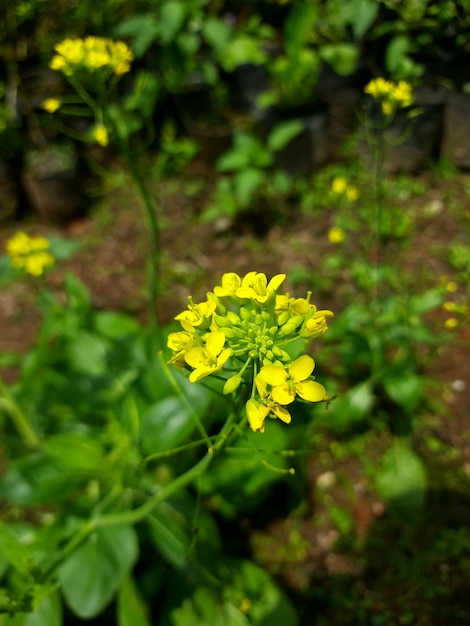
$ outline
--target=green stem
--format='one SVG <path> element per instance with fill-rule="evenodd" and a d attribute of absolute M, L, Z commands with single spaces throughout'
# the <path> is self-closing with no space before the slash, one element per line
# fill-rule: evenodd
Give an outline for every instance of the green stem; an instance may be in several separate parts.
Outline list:
<path fill-rule="evenodd" d="M 78 531 L 61 550 L 59 554 L 41 577 L 42 582 L 46 580 L 73 550 L 77 548 L 88 536 L 98 528 L 123 524 L 134 524 L 141 521 L 152 512 L 155 507 L 179 490 L 191 484 L 209 467 L 216 455 L 224 446 L 233 429 L 233 424 L 239 412 L 235 411 L 230 414 L 221 430 L 215 443 L 208 451 L 201 460 L 188 470 L 160 489 L 160 491 L 142 505 L 132 510 L 93 517 L 86 521 Z"/>
<path fill-rule="evenodd" d="M 148 227 L 150 247 L 150 256 L 149 265 L 150 269 L 149 280 L 149 296 L 148 307 L 149 321 L 152 331 L 152 339 L 153 349 L 156 349 L 155 341 L 160 332 L 158 323 L 157 312 L 157 305 L 159 286 L 159 259 L 160 255 L 159 232 L 159 226 L 157 213 L 157 209 L 140 172 L 137 165 L 135 157 L 131 152 L 129 144 L 128 135 L 124 120 L 124 114 L 118 116 L 115 122 L 115 127 L 120 149 L 126 163 L 126 165 L 131 176 L 144 206 Z"/>
<path fill-rule="evenodd" d="M 23 412 L 21 410 L 16 401 L 12 396 L 0 378 L 0 410 L 2 409 L 9 415 L 16 430 L 26 446 L 33 449 L 40 447 L 40 439 L 32 428 Z"/>

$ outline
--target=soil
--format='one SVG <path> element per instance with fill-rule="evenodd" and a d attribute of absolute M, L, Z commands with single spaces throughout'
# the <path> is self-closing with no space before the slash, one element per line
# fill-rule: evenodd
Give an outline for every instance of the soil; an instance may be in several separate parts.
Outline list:
<path fill-rule="evenodd" d="M 258 560 L 279 578 L 292 595 L 307 593 L 320 614 L 330 616 L 330 622 L 304 616 L 302 624 L 372 624 L 387 623 L 340 618 L 331 603 L 351 586 L 361 587 L 363 596 L 379 594 L 381 599 L 368 597 L 375 611 L 382 601 L 392 611 L 399 611 L 391 591 L 381 587 L 386 582 L 375 573 L 374 543 L 379 535 L 382 542 L 393 541 L 397 528 L 395 511 L 385 511 L 383 503 L 367 489 L 358 460 L 352 456 L 339 465 L 330 459 L 313 457 L 309 460 L 310 500 L 308 514 L 289 516 L 275 521 L 261 531 L 251 532 L 250 540 Z M 292 280 L 294 268 L 302 268 L 313 275 L 322 273 L 322 264 L 331 249 L 326 234 L 330 224 L 328 218 L 317 220 L 295 211 L 285 220 L 269 227 L 263 237 L 256 236 L 248 222 L 223 231 L 223 224 L 198 221 L 198 207 L 206 190 L 189 196 L 183 183 L 173 180 L 160 185 L 161 271 L 159 318 L 165 324 L 186 306 L 189 294 L 198 302 L 217 283 L 224 272 L 233 271 L 242 274 L 255 269 L 269 275 L 282 272 L 288 273 L 286 291 L 297 292 Z M 32 234 L 59 235 L 81 241 L 84 246 L 69 260 L 59 264 L 47 278 L 49 288 L 59 293 L 66 272 L 72 271 L 86 284 L 96 309 L 122 310 L 146 321 L 144 266 L 149 251 L 141 209 L 129 184 L 107 194 L 85 217 L 73 220 L 59 227 L 31 218 L 21 222 L 11 221 L 0 226 L 0 249 L 13 233 L 20 229 Z M 424 266 L 439 276 L 452 280 L 454 275 L 444 253 L 470 215 L 468 207 L 470 175 L 461 173 L 448 180 L 435 177 L 431 171 L 421 175 L 427 190 L 414 201 L 420 218 L 406 260 L 406 269 L 420 277 Z M 456 469 L 470 475 L 470 329 L 463 322 L 455 329 L 453 341 L 440 348 L 437 358 L 424 372 L 435 381 L 432 393 L 439 408 L 431 429 L 437 436 L 459 452 Z M 0 354 L 10 351 L 24 355 L 33 344 L 40 324 L 40 314 L 36 307 L 34 289 L 27 283 L 17 282 L 0 291 Z M 325 516 L 325 501 L 318 497 L 318 488 L 328 491 L 327 502 L 347 507 L 364 547 L 360 558 L 352 558 L 337 548 L 338 531 Z M 317 305 L 339 311 L 344 307 L 339 288 L 314 297 Z M 411 621 L 405 623 L 430 624 L 468 623 L 439 610 L 437 599 L 430 609 L 434 616 L 432 621 Z M 308 546 L 296 560 L 286 553 L 272 562 L 273 546 L 288 546 L 297 541 Z M 464 611 L 465 581 L 459 579 L 459 587 L 452 601 Z M 341 473 L 347 473 L 354 493 L 347 495 L 338 486 Z M 187 176 L 198 182 L 206 176 L 203 166 L 196 163 Z M 443 519 L 457 506 L 470 513 L 467 501 L 463 494 L 457 504 L 453 501 Z M 417 523 L 407 540 L 417 546 L 421 525 Z M 2 375 L 9 383 L 17 376 L 14 369 L 4 368 Z M 443 314 L 436 314 L 436 329 L 444 322 Z M 370 576 L 377 578 L 376 588 L 370 582 Z M 407 585 L 398 575 L 398 585 Z M 469 287 L 460 284 L 462 293 Z M 461 522 L 467 526 L 470 516 Z"/>

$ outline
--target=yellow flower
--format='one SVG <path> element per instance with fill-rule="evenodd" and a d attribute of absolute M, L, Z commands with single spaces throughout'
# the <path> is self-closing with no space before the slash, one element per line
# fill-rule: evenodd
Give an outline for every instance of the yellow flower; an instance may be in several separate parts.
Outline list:
<path fill-rule="evenodd" d="M 341 195 L 346 192 L 347 186 L 347 179 L 342 176 L 338 176 L 333 179 L 331 190 L 332 189 L 333 193 L 338 194 L 336 195 Z"/>
<path fill-rule="evenodd" d="M 458 287 L 458 285 L 456 282 L 452 281 L 451 281 L 446 284 L 446 291 L 450 293 L 457 291 Z"/>
<path fill-rule="evenodd" d="M 413 101 L 412 88 L 410 84 L 405 81 L 399 81 L 392 91 L 391 95 L 393 99 L 400 103 L 402 107 L 405 107 L 411 105 Z"/>
<path fill-rule="evenodd" d="M 214 294 L 218 297 L 232 296 L 237 298 L 244 299 L 253 300 L 260 303 L 266 303 L 275 293 L 285 279 L 285 274 L 280 274 L 276 275 L 268 282 L 265 274 L 253 271 L 248 273 L 242 278 L 235 273 L 227 273 L 222 276 L 222 285 L 214 287 Z"/>
<path fill-rule="evenodd" d="M 109 141 L 108 133 L 106 127 L 102 124 L 97 124 L 92 131 L 92 137 L 100 146 L 105 147 L 108 145 Z"/>
<path fill-rule="evenodd" d="M 456 328 L 458 324 L 458 322 L 457 318 L 448 318 L 445 322 L 444 324 L 445 328 L 452 329 Z"/>
<path fill-rule="evenodd" d="M 182 367 L 185 363 L 184 358 L 185 353 L 190 349 L 199 345 L 198 338 L 194 333 L 183 331 L 170 333 L 167 340 L 167 345 L 174 353 L 169 362 Z"/>
<path fill-rule="evenodd" d="M 211 333 L 207 336 L 205 348 L 201 347 L 192 348 L 185 354 L 184 358 L 187 364 L 194 368 L 189 377 L 190 382 L 196 382 L 209 375 L 220 370 L 230 357 L 233 351 L 229 348 L 223 349 L 225 341 L 225 336 L 221 331 L 216 331 Z"/>
<path fill-rule="evenodd" d="M 266 383 L 272 386 L 271 396 L 274 401 L 281 405 L 289 404 L 294 401 L 296 394 L 301 398 L 310 402 L 315 402 L 322 401 L 326 395 L 326 391 L 324 387 L 315 381 L 309 379 L 314 369 L 314 361 L 309 355 L 303 355 L 297 359 L 286 368 L 278 365 L 266 365 L 262 367 L 259 374 L 259 378 Z"/>
<path fill-rule="evenodd" d="M 311 292 L 308 293 L 308 299 L 304 298 L 294 298 L 289 296 L 289 294 L 276 295 L 275 308 L 276 314 L 284 311 L 293 313 L 293 315 L 305 315 L 315 308 L 314 305 L 309 302 Z"/>
<path fill-rule="evenodd" d="M 189 332 L 193 332 L 196 327 L 204 329 L 208 328 L 212 320 L 212 316 L 215 311 L 217 304 L 217 300 L 212 294 L 208 293 L 208 300 L 204 302 L 196 304 L 194 304 L 191 299 L 187 309 L 175 317 L 175 320 L 179 321 L 184 329 Z"/>
<path fill-rule="evenodd" d="M 338 244 L 343 242 L 345 238 L 345 234 L 343 230 L 341 228 L 337 227 L 332 227 L 328 232 L 328 238 L 330 242 L 334 244 Z"/>
<path fill-rule="evenodd" d="M 49 113 L 53 113 L 60 108 L 61 104 L 61 100 L 54 98 L 48 98 L 44 100 L 42 104 L 42 108 Z"/>
<path fill-rule="evenodd" d="M 380 99 L 381 97 L 389 95 L 393 91 L 394 85 L 390 82 L 381 77 L 377 78 L 373 79 L 368 83 L 364 89 L 364 93 L 371 95 L 375 99 Z"/>
<path fill-rule="evenodd" d="M 18 232 L 6 242 L 6 250 L 14 267 L 21 269 L 26 273 L 35 276 L 39 276 L 43 274 L 45 268 L 54 264 L 54 258 L 52 254 L 46 251 L 50 245 L 48 240 L 43 237 L 30 237 L 23 232 Z"/>

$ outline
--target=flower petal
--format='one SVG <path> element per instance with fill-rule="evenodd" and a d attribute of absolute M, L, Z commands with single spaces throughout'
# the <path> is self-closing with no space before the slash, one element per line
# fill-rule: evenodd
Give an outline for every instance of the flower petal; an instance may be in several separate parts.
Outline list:
<path fill-rule="evenodd" d="M 290 404 L 294 401 L 295 397 L 295 393 L 288 384 L 273 387 L 271 394 L 274 401 L 279 404 L 284 405 Z"/>
<path fill-rule="evenodd" d="M 266 365 L 261 368 L 259 373 L 259 377 L 265 382 L 273 386 L 281 385 L 287 380 L 288 376 L 287 372 L 283 367 L 275 365 Z"/>
<path fill-rule="evenodd" d="M 249 399 L 246 405 L 246 412 L 249 423 L 253 431 L 264 432 L 264 421 L 269 411 L 267 408 L 257 402 L 253 399 Z"/>
<path fill-rule="evenodd" d="M 225 348 L 217 358 L 217 369 L 219 369 L 223 367 L 223 366 L 227 361 L 230 357 L 233 351 L 229 348 Z"/>
<path fill-rule="evenodd" d="M 315 381 L 306 381 L 304 382 L 300 382 L 296 384 L 296 391 L 299 396 L 303 399 L 310 402 L 318 402 L 323 400 L 326 396 L 326 390 L 323 385 Z"/>
<path fill-rule="evenodd" d="M 290 423 L 291 421 L 291 416 L 289 412 L 284 407 L 277 405 L 273 405 L 275 406 L 271 407 L 271 412 L 278 418 L 285 423 Z"/>
<path fill-rule="evenodd" d="M 195 368 L 190 374 L 189 377 L 190 382 L 194 383 L 209 375 L 213 372 L 213 369 L 206 367 Z"/>
<path fill-rule="evenodd" d="M 206 341 L 206 351 L 211 355 L 215 357 L 220 353 L 222 349 L 225 342 L 225 336 L 223 332 L 219 331 L 214 331 L 209 334 Z"/>
<path fill-rule="evenodd" d="M 272 277 L 267 286 L 267 291 L 269 292 L 274 291 L 275 293 L 285 279 L 286 278 L 286 274 L 279 274 Z"/>
<path fill-rule="evenodd" d="M 204 365 L 205 361 L 205 352 L 204 348 L 199 347 L 195 347 L 190 349 L 184 356 L 184 358 L 187 364 L 194 368 L 200 367 L 200 366 Z"/>
<path fill-rule="evenodd" d="M 314 361 L 311 357 L 307 355 L 303 355 L 294 361 L 289 367 L 289 373 L 292 379 L 296 382 L 304 381 L 310 376 L 313 371 L 315 365 Z"/>

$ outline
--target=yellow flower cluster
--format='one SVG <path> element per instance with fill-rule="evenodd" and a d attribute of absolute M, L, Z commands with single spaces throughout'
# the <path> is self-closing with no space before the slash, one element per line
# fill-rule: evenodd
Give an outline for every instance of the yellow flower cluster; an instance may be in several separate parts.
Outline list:
<path fill-rule="evenodd" d="M 24 272 L 33 276 L 39 276 L 43 274 L 46 267 L 51 267 L 54 263 L 54 256 L 49 252 L 50 245 L 49 241 L 43 237 L 31 237 L 23 232 L 18 232 L 6 242 L 6 250 L 13 266 L 24 271 Z"/>
<path fill-rule="evenodd" d="M 292 417 L 286 407 L 298 397 L 311 403 L 327 399 L 326 389 L 312 377 L 315 364 L 311 356 L 303 355 L 296 359 L 289 352 L 289 346 L 301 339 L 307 340 L 321 336 L 328 330 L 326 318 L 334 314 L 329 310 L 319 310 L 310 302 L 311 292 L 304 298 L 296 298 L 277 292 L 285 279 L 285 274 L 276 275 L 268 282 L 265 274 L 252 271 L 242 277 L 234 273 L 224 273 L 220 284 L 207 294 L 205 302 L 195 303 L 190 297 L 188 308 L 176 316 L 184 330 L 169 334 L 168 346 L 174 354 L 169 362 L 189 370 L 189 380 L 194 383 L 214 373 L 224 380 L 223 393 L 228 394 L 239 390 L 246 395 L 246 415 L 253 431 L 264 432 L 266 417 L 278 418 L 288 424 Z"/>
<path fill-rule="evenodd" d="M 404 108 L 410 106 L 414 100 L 412 92 L 412 86 L 405 81 L 400 81 L 396 83 L 387 80 L 381 77 L 379 77 L 370 81 L 364 89 L 365 93 L 371 95 L 380 105 L 383 114 L 387 116 L 391 115 L 396 112 L 399 108 Z"/>
<path fill-rule="evenodd" d="M 334 195 L 340 196 L 344 196 L 351 202 L 356 200 L 359 198 L 359 194 L 358 190 L 355 186 L 348 184 L 347 179 L 342 176 L 336 176 L 332 182 L 331 190 Z"/>
<path fill-rule="evenodd" d="M 59 99 L 55 98 L 46 98 L 42 103 L 42 108 L 49 113 L 53 113 L 59 109 L 61 105 L 61 101 Z"/>
<path fill-rule="evenodd" d="M 51 69 L 63 72 L 67 76 L 71 76 L 79 69 L 92 73 L 98 70 L 106 70 L 108 74 L 122 75 L 129 71 L 133 56 L 132 52 L 124 42 L 93 36 L 89 36 L 84 39 L 78 38 L 73 39 L 69 38 L 55 45 L 55 53 L 50 62 Z"/>

